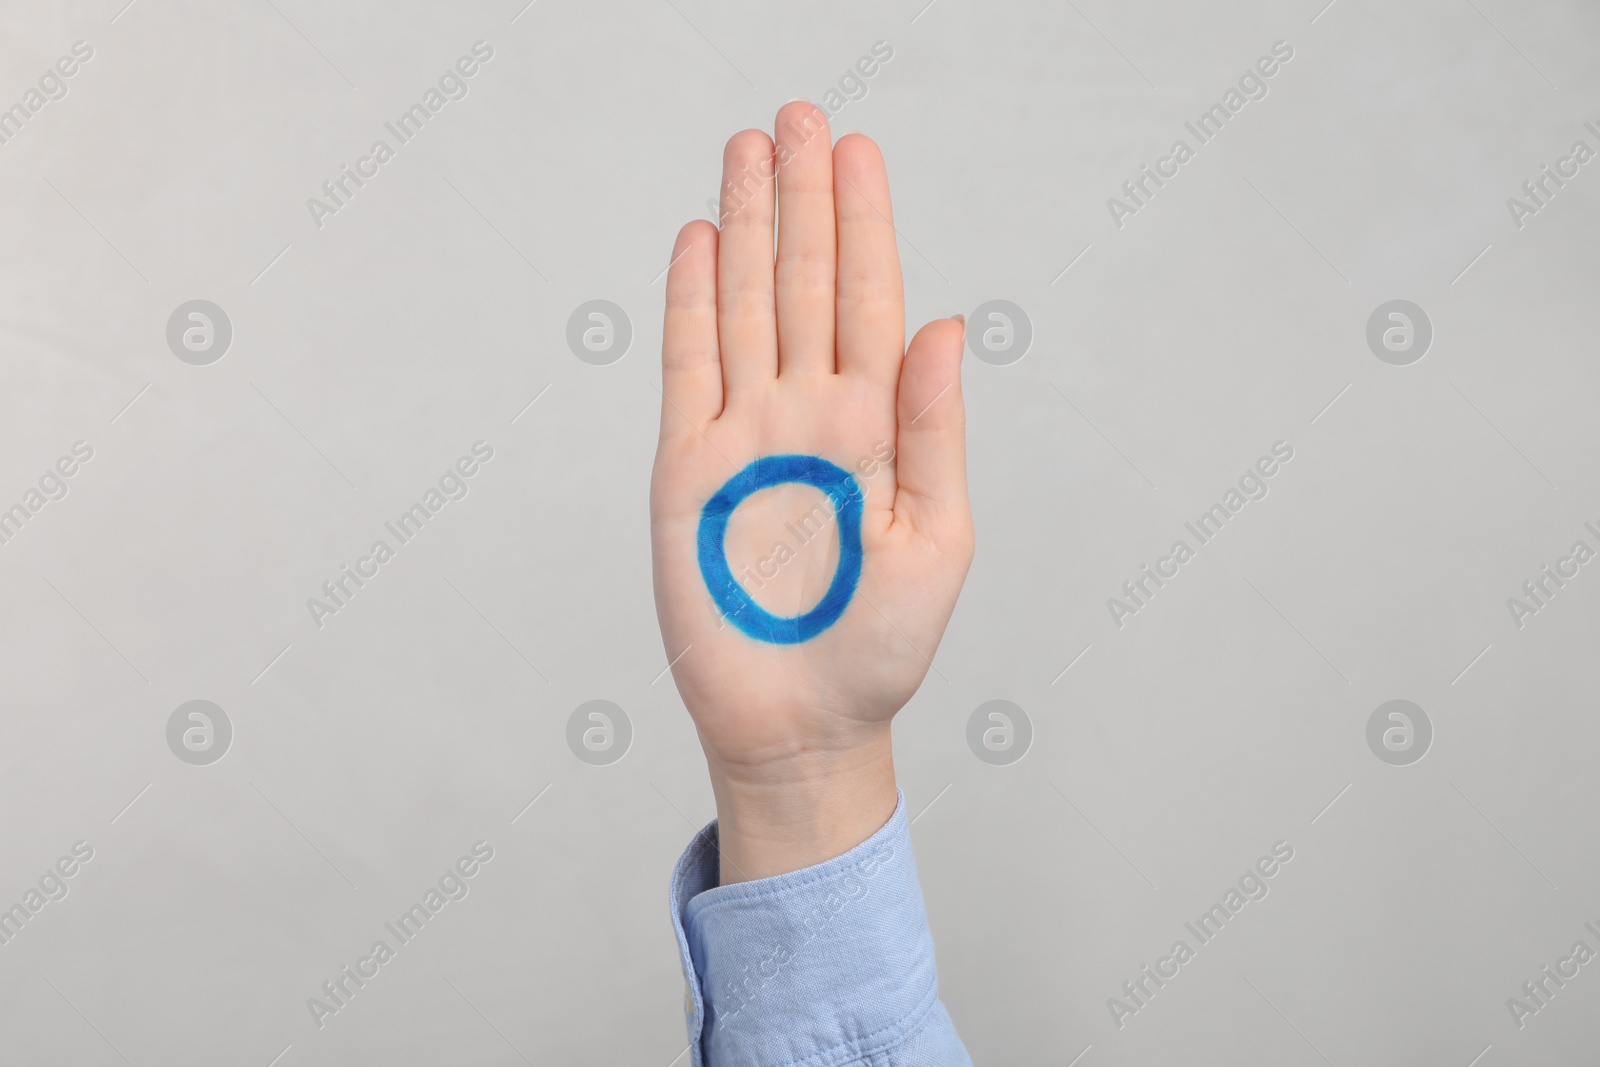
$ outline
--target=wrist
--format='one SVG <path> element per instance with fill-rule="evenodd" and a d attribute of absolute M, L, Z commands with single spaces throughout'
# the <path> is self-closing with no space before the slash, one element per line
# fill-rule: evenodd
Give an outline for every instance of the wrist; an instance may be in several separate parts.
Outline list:
<path fill-rule="evenodd" d="M 717 805 L 721 885 L 770 877 L 822 863 L 852 849 L 883 827 L 894 813 L 897 797 L 888 726 L 886 722 L 880 734 L 850 749 L 811 752 L 755 767 L 729 765 L 707 754 L 711 781 Z"/>

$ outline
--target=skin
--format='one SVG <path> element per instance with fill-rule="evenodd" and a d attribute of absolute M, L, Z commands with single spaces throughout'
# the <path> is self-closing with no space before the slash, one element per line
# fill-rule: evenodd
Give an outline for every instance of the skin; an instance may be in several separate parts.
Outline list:
<path fill-rule="evenodd" d="M 822 110 L 795 102 L 778 111 L 774 137 L 755 129 L 736 134 L 725 146 L 721 229 L 704 220 L 688 223 L 677 236 L 667 281 L 662 363 L 662 419 L 651 490 L 654 589 L 665 651 L 705 752 L 719 818 L 722 885 L 808 867 L 848 851 L 884 826 L 897 804 L 889 722 L 920 686 L 949 619 L 974 551 L 965 469 L 965 424 L 960 379 L 964 324 L 959 317 L 928 322 L 906 347 L 902 284 L 884 159 L 871 139 L 851 133 L 834 146 Z M 702 508 L 730 477 L 758 457 L 789 453 L 819 456 L 855 473 L 864 491 L 862 576 L 854 598 L 836 624 L 807 642 L 781 646 L 752 639 L 719 615 L 699 571 L 697 540 Z M 783 541 L 799 550 L 759 587 L 743 582 L 764 609 L 795 616 L 815 605 L 832 579 L 838 544 L 833 524 L 801 547 L 785 527 L 825 498 L 809 487 L 787 486 L 755 493 L 736 509 L 728 529 L 728 555 L 735 575 Z M 872 464 L 875 449 L 894 448 L 893 464 Z"/>

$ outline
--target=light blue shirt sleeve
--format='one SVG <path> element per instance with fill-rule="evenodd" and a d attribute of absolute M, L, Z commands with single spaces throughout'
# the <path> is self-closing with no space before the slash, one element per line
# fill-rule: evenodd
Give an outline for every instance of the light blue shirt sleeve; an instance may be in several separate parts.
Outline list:
<path fill-rule="evenodd" d="M 938 995 L 933 945 L 914 862 L 903 795 L 898 795 L 895 813 L 884 827 L 856 848 L 822 864 L 770 878 L 719 887 L 718 832 L 714 820 L 695 837 L 677 864 L 670 886 L 670 902 L 687 988 L 684 1005 L 693 1067 L 971 1067 L 971 1062 Z"/>

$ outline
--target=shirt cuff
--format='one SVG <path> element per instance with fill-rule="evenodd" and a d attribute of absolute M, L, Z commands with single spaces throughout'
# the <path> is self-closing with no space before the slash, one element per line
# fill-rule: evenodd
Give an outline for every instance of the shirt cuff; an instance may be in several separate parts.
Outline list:
<path fill-rule="evenodd" d="M 685 1009 L 693 1067 L 824 1067 L 850 1063 L 892 1049 L 917 1032 L 938 1004 L 934 952 L 914 863 L 903 795 L 897 789 L 897 807 L 887 824 L 860 846 L 821 864 L 770 878 L 719 887 L 718 830 L 715 820 L 698 833 L 678 862 L 670 885 L 670 903 L 687 987 Z"/>

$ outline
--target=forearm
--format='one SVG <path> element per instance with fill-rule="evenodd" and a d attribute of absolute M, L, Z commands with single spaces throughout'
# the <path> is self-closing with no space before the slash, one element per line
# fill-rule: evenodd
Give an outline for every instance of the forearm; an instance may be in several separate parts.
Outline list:
<path fill-rule="evenodd" d="M 694 1067 L 768 1067 L 872 1062 L 892 1067 L 970 1067 L 970 1061 L 938 996 L 934 954 L 915 866 L 903 800 L 897 795 L 888 821 L 853 848 L 825 862 L 756 881 L 716 885 L 718 824 L 710 824 L 693 840 L 673 873 L 671 903 L 688 992 L 685 1006 Z"/>
<path fill-rule="evenodd" d="M 803 752 L 752 769 L 725 762 L 708 753 L 707 758 L 717 809 L 720 855 L 720 885 L 766 878 L 822 863 L 841 855 L 865 841 L 888 822 L 896 807 L 896 788 L 888 724 L 884 723 L 864 741 L 851 747 Z"/>

